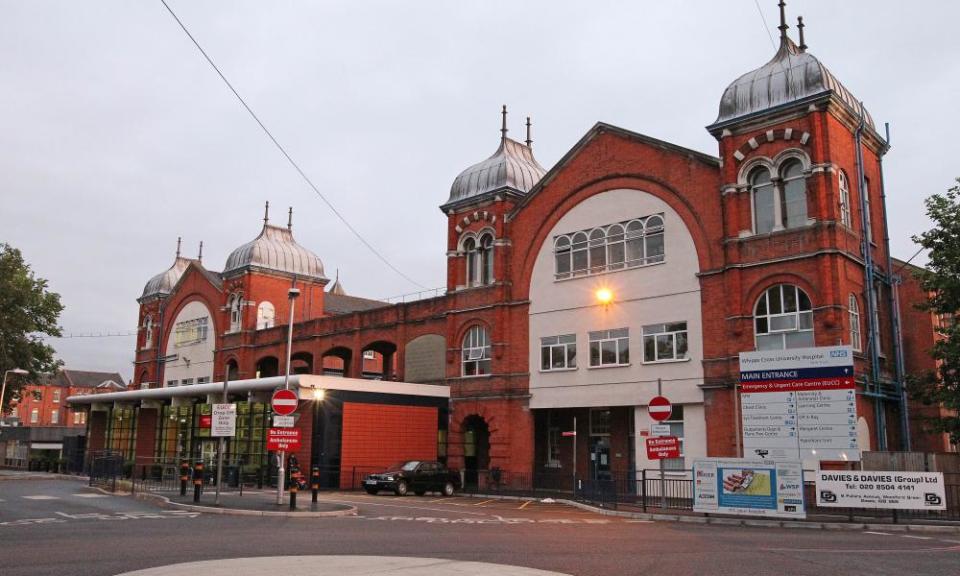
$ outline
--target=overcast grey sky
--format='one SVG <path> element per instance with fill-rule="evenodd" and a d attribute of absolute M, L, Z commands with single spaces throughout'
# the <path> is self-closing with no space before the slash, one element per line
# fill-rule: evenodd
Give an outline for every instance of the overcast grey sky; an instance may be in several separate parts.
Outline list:
<path fill-rule="evenodd" d="M 520 139 L 525 115 L 533 116 L 535 156 L 548 169 L 598 120 L 715 155 L 716 143 L 703 127 L 715 120 L 720 96 L 729 82 L 766 62 L 775 52 L 753 0 L 625 1 L 564 1 L 246 2 L 169 0 L 170 4 L 245 98 L 332 202 L 400 269 L 431 288 L 445 284 L 445 219 L 439 210 L 458 171 L 492 154 L 499 140 L 499 105 L 509 105 L 511 135 Z M 203 239 L 205 266 L 219 271 L 230 251 L 259 233 L 263 202 L 269 199 L 279 221 L 292 204 L 297 241 L 320 254 L 330 278 L 337 267 L 350 294 L 381 298 L 418 289 L 387 270 L 338 221 L 274 149 L 157 0 L 61 2 L 0 0 L 0 240 L 13 244 L 64 299 L 63 328 L 72 333 L 131 331 L 137 326 L 137 299 L 147 279 L 171 265 L 178 235 L 192 257 Z M 791 26 L 802 13 L 809 47 L 869 109 L 879 125 L 891 122 L 893 148 L 885 162 L 893 254 L 906 258 L 915 252 L 909 237 L 927 228 L 921 199 L 949 187 L 960 172 L 960 45 L 956 33 L 960 1 L 792 0 L 788 5 Z M 132 373 L 133 337 L 53 340 L 67 367 Z M 777 2 L 759 0 L 768 25 L 776 37 Z"/>

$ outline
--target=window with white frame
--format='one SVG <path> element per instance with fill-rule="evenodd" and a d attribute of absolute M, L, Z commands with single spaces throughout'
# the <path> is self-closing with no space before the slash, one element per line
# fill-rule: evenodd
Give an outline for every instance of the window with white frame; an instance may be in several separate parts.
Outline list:
<path fill-rule="evenodd" d="M 39 421 L 39 409 L 34 407 L 31 411 L 30 418 L 30 422 L 33 423 L 38 423 Z"/>
<path fill-rule="evenodd" d="M 576 369 L 576 334 L 570 334 L 568 335 L 554 336 L 541 338 L 541 371 Z"/>
<path fill-rule="evenodd" d="M 841 169 L 838 174 L 839 192 L 839 205 L 841 222 L 848 227 L 852 225 L 851 211 L 850 206 L 849 183 L 846 173 Z"/>
<path fill-rule="evenodd" d="M 363 358 L 369 360 L 374 360 L 376 357 L 376 352 L 373 350 L 365 350 L 363 353 Z"/>
<path fill-rule="evenodd" d="M 628 220 L 590 229 L 556 236 L 554 242 L 555 278 L 560 279 L 602 273 L 664 262 L 664 220 L 661 213 L 645 217 Z"/>
<path fill-rule="evenodd" d="M 175 326 L 175 347 L 194 345 L 206 341 L 208 334 L 208 316 L 179 322 Z"/>
<path fill-rule="evenodd" d="M 152 315 L 147 315 L 144 319 L 143 327 L 144 333 L 144 349 L 148 349 L 152 347 L 153 333 L 153 320 Z"/>
<path fill-rule="evenodd" d="M 759 166 L 751 171 L 747 179 L 750 187 L 753 212 L 754 233 L 759 234 L 803 226 L 807 224 L 807 209 L 806 176 L 801 162 L 797 159 L 791 158 L 782 163 L 775 177 L 769 167 Z"/>
<path fill-rule="evenodd" d="M 494 280 L 494 238 L 492 233 L 483 231 L 478 238 L 468 237 L 462 243 L 462 250 L 466 258 L 466 286 L 471 287 L 492 284 Z"/>
<path fill-rule="evenodd" d="M 796 286 L 783 284 L 774 286 L 766 290 L 756 302 L 754 314 L 756 350 L 771 350 L 808 347 L 814 346 L 814 334 L 812 305 L 806 293 Z"/>
<path fill-rule="evenodd" d="M 195 379 L 191 378 L 185 378 L 181 380 L 180 385 L 184 386 L 188 386 L 193 384 Z"/>
<path fill-rule="evenodd" d="M 629 328 L 624 328 L 589 332 L 589 348 L 590 352 L 589 365 L 593 367 L 624 366 L 629 364 Z"/>
<path fill-rule="evenodd" d="M 61 392 L 59 389 L 54 389 L 52 395 L 52 402 L 54 403 L 58 403 L 60 402 Z"/>
<path fill-rule="evenodd" d="M 258 330 L 273 328 L 275 324 L 275 309 L 273 304 L 268 301 L 264 301 L 259 304 L 257 311 L 257 322 L 256 326 Z"/>
<path fill-rule="evenodd" d="M 849 294 L 848 310 L 850 327 L 850 338 L 852 349 L 858 352 L 862 350 L 861 338 L 860 315 L 857 297 L 853 294 Z"/>
<path fill-rule="evenodd" d="M 240 331 L 242 326 L 242 311 L 243 301 L 242 296 L 238 293 L 234 293 L 230 295 L 228 302 L 228 306 L 230 314 L 230 331 L 231 333 Z"/>
<path fill-rule="evenodd" d="M 673 322 L 643 326 L 643 337 L 644 355 L 643 362 L 648 363 L 683 360 L 687 359 L 688 343 L 687 322 Z"/>
<path fill-rule="evenodd" d="M 174 380 L 167 380 L 167 387 L 176 387 L 178 384 L 178 380 L 172 379 Z"/>
<path fill-rule="evenodd" d="M 494 279 L 494 263 L 493 252 L 494 250 L 492 234 L 487 233 L 480 236 L 479 246 L 480 256 L 479 260 L 480 272 L 479 276 L 481 284 L 486 285 L 493 283 Z"/>
<path fill-rule="evenodd" d="M 662 422 L 670 427 L 670 435 L 678 438 L 680 453 L 680 458 L 664 459 L 664 468 L 667 470 L 685 470 L 684 449 L 684 437 L 683 406 L 678 404 L 673 406 L 669 420 Z"/>
<path fill-rule="evenodd" d="M 196 383 L 199 384 L 209 383 L 212 379 L 208 376 L 204 376 L 206 377 L 199 377 L 196 379 Z"/>
<path fill-rule="evenodd" d="M 55 410 L 51 410 L 51 419 L 50 417 L 51 424 L 58 424 L 59 422 L 59 410 L 53 409 Z"/>
<path fill-rule="evenodd" d="M 485 375 L 491 373 L 491 346 L 488 332 L 483 326 L 474 326 L 467 331 L 463 340 L 462 351 L 462 376 L 471 376 Z"/>

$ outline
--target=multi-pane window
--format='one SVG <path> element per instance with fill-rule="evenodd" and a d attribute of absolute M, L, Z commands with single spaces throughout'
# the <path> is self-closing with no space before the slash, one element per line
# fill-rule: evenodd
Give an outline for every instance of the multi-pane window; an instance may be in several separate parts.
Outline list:
<path fill-rule="evenodd" d="M 620 366 L 629 365 L 629 331 L 627 327 L 617 329 L 589 332 L 589 338 L 590 356 L 589 363 L 591 367 Z"/>
<path fill-rule="evenodd" d="M 643 326 L 644 363 L 681 360 L 687 359 L 688 343 L 687 322 L 675 322 Z"/>
<path fill-rule="evenodd" d="M 839 205 L 841 222 L 845 225 L 849 227 L 852 223 L 850 204 L 849 183 L 846 173 L 841 170 L 838 175 L 839 187 Z"/>
<path fill-rule="evenodd" d="M 230 332 L 237 332 L 241 330 L 242 318 L 242 309 L 243 301 L 241 296 L 239 293 L 235 293 L 230 296 L 228 303 L 230 314 Z"/>
<path fill-rule="evenodd" d="M 576 334 L 546 337 L 541 338 L 541 371 L 572 369 L 576 367 Z"/>
<path fill-rule="evenodd" d="M 462 250 L 466 257 L 466 286 L 472 286 L 488 285 L 494 282 L 494 239 L 492 234 L 483 232 L 478 239 L 470 237 L 463 241 Z"/>
<path fill-rule="evenodd" d="M 491 370 L 491 346 L 488 331 L 481 326 L 475 326 L 469 329 L 463 340 L 462 353 L 462 376 L 473 376 L 489 374 Z"/>
<path fill-rule="evenodd" d="M 750 174 L 748 179 L 752 196 L 754 231 L 759 234 L 807 225 L 806 179 L 802 165 L 798 160 L 792 159 L 785 162 L 780 168 L 776 179 L 772 175 L 770 169 L 764 166 L 757 167 Z"/>
<path fill-rule="evenodd" d="M 678 438 L 680 453 L 680 458 L 664 459 L 664 468 L 667 470 L 681 470 L 685 469 L 684 452 L 684 436 L 683 409 L 683 405 L 673 405 L 672 412 L 669 420 L 662 422 L 670 427 L 670 435 Z"/>
<path fill-rule="evenodd" d="M 60 403 L 61 391 L 57 389 L 54 389 L 52 395 L 52 402 L 55 403 Z"/>
<path fill-rule="evenodd" d="M 55 409 L 51 411 L 51 424 L 58 424 L 59 422 L 59 410 Z"/>
<path fill-rule="evenodd" d="M 483 285 L 491 284 L 494 280 L 493 275 L 493 267 L 494 263 L 493 256 L 493 237 L 489 234 L 484 234 L 480 240 L 480 280 Z"/>
<path fill-rule="evenodd" d="M 196 383 L 199 384 L 209 383 L 212 379 L 208 376 L 204 376 L 206 377 L 199 377 L 196 379 Z"/>
<path fill-rule="evenodd" d="M 185 378 L 181 380 L 180 384 L 183 386 L 188 386 L 193 384 L 195 379 L 191 378 Z"/>
<path fill-rule="evenodd" d="M 153 320 L 152 315 L 147 315 L 144 319 L 143 327 L 144 333 L 144 349 L 148 349 L 152 347 L 153 333 Z"/>
<path fill-rule="evenodd" d="M 557 236 L 554 239 L 555 278 L 560 279 L 593 274 L 664 262 L 664 221 L 662 215 L 657 214 L 641 218 L 633 219 L 595 228 Z"/>
<path fill-rule="evenodd" d="M 257 311 L 257 325 L 256 323 L 257 330 L 268 329 L 274 327 L 275 323 L 275 309 L 272 303 L 268 301 L 264 301 L 259 304 Z"/>
<path fill-rule="evenodd" d="M 812 305 L 806 293 L 795 285 L 777 285 L 766 290 L 756 303 L 754 315 L 756 346 L 757 350 L 770 350 L 809 347 L 814 346 L 814 334 Z"/>
<path fill-rule="evenodd" d="M 208 317 L 204 317 L 180 322 L 175 325 L 175 346 L 179 347 L 197 344 L 206 340 L 208 335 Z"/>
<path fill-rule="evenodd" d="M 854 351 L 862 351 L 861 340 L 860 316 L 858 302 L 854 294 L 850 294 L 848 308 L 850 327 L 850 335 L 851 345 Z"/>
<path fill-rule="evenodd" d="M 38 423 L 39 421 L 39 409 L 35 408 L 34 407 L 31 411 L 30 418 L 30 422 L 33 423 Z"/>
<path fill-rule="evenodd" d="M 606 408 L 591 408 L 589 415 L 589 428 L 591 436 L 609 436 L 611 427 L 611 411 Z"/>
<path fill-rule="evenodd" d="M 174 379 L 170 380 L 167 380 L 167 387 L 176 387 L 178 384 L 178 380 Z"/>

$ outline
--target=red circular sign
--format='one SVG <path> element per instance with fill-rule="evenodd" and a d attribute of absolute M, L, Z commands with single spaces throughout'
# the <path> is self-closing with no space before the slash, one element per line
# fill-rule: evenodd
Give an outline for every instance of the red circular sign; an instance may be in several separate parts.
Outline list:
<path fill-rule="evenodd" d="M 281 389 L 274 392 L 271 402 L 271 406 L 274 413 L 280 415 L 288 415 L 292 414 L 297 410 L 298 404 L 298 396 L 294 391 Z"/>
<path fill-rule="evenodd" d="M 662 396 L 656 396 L 649 401 L 648 406 L 648 411 L 651 418 L 657 421 L 663 421 L 668 419 L 672 412 L 672 406 L 669 400 Z"/>

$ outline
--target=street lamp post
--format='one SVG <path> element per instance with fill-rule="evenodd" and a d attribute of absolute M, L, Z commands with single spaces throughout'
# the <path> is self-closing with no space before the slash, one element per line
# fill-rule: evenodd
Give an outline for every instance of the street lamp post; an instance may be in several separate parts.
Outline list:
<path fill-rule="evenodd" d="M 9 374 L 26 375 L 30 373 L 28 371 L 20 368 L 14 368 L 6 371 L 5 370 L 2 384 L 2 388 L 0 388 L 0 418 L 2 418 L 4 412 L 3 407 L 3 403 L 5 396 L 5 392 L 7 385 L 7 381 Z"/>
<path fill-rule="evenodd" d="M 295 285 L 296 280 L 294 278 L 294 285 L 288 290 L 289 304 L 288 333 L 287 337 L 286 360 L 286 364 L 284 382 L 284 389 L 289 391 L 289 381 L 291 362 L 291 353 L 293 332 L 295 299 L 299 296 L 300 291 Z M 277 489 L 277 497 L 276 501 L 277 505 L 283 505 L 285 470 L 285 451 L 280 451 L 279 455 Z"/>

